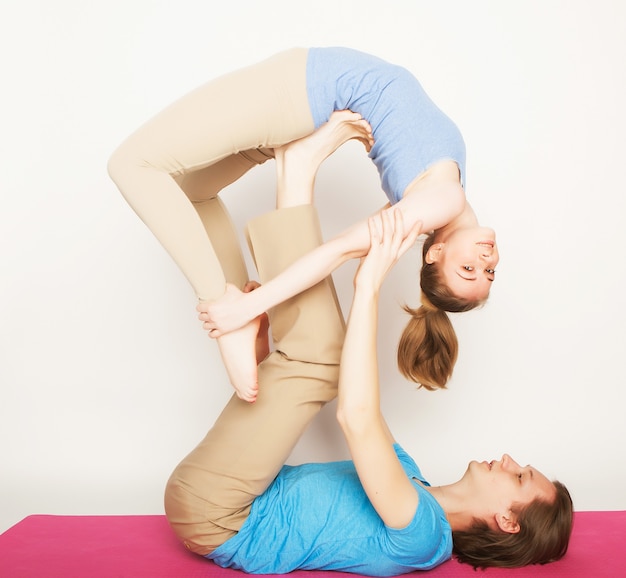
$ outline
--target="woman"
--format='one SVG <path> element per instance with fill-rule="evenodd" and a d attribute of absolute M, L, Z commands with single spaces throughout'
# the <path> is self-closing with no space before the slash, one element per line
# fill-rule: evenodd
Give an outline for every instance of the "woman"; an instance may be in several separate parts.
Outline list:
<path fill-rule="evenodd" d="M 566 489 L 529 466 L 521 467 L 505 454 L 500 461 L 472 462 L 459 482 L 431 488 L 412 459 L 394 440 L 380 411 L 376 345 L 378 293 L 387 272 L 415 240 L 419 232 L 419 224 L 405 235 L 400 211 L 394 210 L 368 222 L 372 244 L 355 277 L 355 292 L 342 351 L 343 322 L 330 277 L 278 306 L 270 312 L 275 349 L 259 364 L 260 389 L 256 403 L 249 404 L 234 395 L 203 441 L 178 465 L 168 481 L 165 498 L 166 513 L 171 526 L 187 548 L 224 566 L 261 574 L 286 573 L 298 569 L 338 570 L 373 576 L 386 576 L 432 568 L 449 559 L 454 548 L 460 560 L 479 566 L 515 566 L 556 560 L 566 552 L 572 521 L 572 505 Z M 253 220 L 247 232 L 262 282 L 271 278 L 322 240 L 313 207 L 304 204 L 281 209 Z M 292 466 L 283 465 L 304 429 L 325 403 L 336 396 L 338 387 L 337 417 L 353 460 Z"/>
<path fill-rule="evenodd" d="M 109 173 L 127 200 L 170 253 L 192 285 L 199 300 L 199 310 L 210 314 L 205 327 L 216 340 L 231 381 L 241 399 L 255 401 L 258 389 L 253 343 L 256 331 L 250 322 L 260 314 L 321 280 L 348 259 L 362 256 L 368 248 L 369 236 L 365 220 L 309 254 L 275 280 L 246 295 L 240 291 L 248 279 L 232 225 L 217 193 L 253 167 L 272 157 L 274 149 L 308 135 L 331 119 L 334 111 L 348 109 L 357 114 L 345 122 L 363 122 L 361 138 L 380 173 L 382 185 L 390 203 L 399 209 L 409 230 L 420 219 L 424 231 L 434 231 L 434 236 L 425 244 L 422 277 L 422 306 L 418 309 L 407 308 L 412 316 L 400 342 L 398 360 L 402 373 L 427 388 L 444 387 L 451 374 L 457 355 L 456 336 L 444 311 L 466 311 L 486 301 L 498 258 L 494 231 L 480 226 L 464 195 L 465 149 L 461 134 L 449 118 L 438 109 L 409 71 L 369 55 L 346 48 L 295 48 L 207 83 L 166 108 L 122 143 L 109 160 Z"/>

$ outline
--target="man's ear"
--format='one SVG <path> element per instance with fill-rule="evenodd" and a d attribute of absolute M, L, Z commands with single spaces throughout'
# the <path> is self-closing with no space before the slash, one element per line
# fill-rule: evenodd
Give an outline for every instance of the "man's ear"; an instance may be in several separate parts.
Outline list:
<path fill-rule="evenodd" d="M 496 523 L 502 532 L 514 534 L 520 532 L 520 526 L 513 512 L 509 511 L 506 515 L 498 513 L 495 516 Z"/>
<path fill-rule="evenodd" d="M 428 250 L 425 256 L 425 263 L 430 264 L 434 263 L 440 260 L 444 244 L 445 243 L 434 243 Z"/>

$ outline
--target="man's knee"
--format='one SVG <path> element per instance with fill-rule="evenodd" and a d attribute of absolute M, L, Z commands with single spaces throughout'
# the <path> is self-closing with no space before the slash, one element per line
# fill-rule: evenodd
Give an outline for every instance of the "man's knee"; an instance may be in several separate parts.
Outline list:
<path fill-rule="evenodd" d="M 236 530 L 225 527 L 219 523 L 219 518 L 223 517 L 217 508 L 212 509 L 205 499 L 200 498 L 189 491 L 182 481 L 172 474 L 166 486 L 164 502 L 166 517 L 175 534 L 183 543 L 187 549 L 204 557 L 214 550 L 235 534 Z"/>

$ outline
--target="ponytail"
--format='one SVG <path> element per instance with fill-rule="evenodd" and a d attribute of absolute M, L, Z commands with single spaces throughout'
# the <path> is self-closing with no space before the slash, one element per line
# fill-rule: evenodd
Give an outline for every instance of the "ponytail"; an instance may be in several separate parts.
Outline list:
<path fill-rule="evenodd" d="M 445 388 L 447 382 L 451 376 L 458 354 L 458 342 L 453 326 L 445 311 L 435 308 L 424 299 L 424 304 L 416 310 L 407 306 L 403 307 L 411 317 L 401 336 L 398 347 L 398 368 L 405 378 L 420 384 L 420 386 L 432 391 L 438 388 Z"/>

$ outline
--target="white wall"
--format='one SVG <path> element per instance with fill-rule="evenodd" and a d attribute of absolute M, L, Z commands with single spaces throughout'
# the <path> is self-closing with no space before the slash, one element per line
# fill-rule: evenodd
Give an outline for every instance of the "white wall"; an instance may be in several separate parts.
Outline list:
<path fill-rule="evenodd" d="M 395 433 L 435 485 L 460 477 L 469 459 L 497 459 L 505 451 L 569 485 L 578 509 L 625 509 L 624 341 L 625 203 L 624 185 L 626 74 L 626 9 L 620 0 L 421 1 L 409 0 L 214 2 L 203 0 L 109 0 L 105 2 L 16 0 L 4 3 L 0 31 L 2 79 L 0 145 L 0 532 L 29 514 L 161 514 L 163 485 L 175 464 L 198 441 L 231 393 L 214 345 L 200 329 L 190 288 L 174 264 L 125 202 L 105 173 L 108 155 L 128 133 L 170 101 L 209 78 L 294 45 L 349 45 L 410 67 L 436 101 L 461 126 L 468 148 L 468 195 L 482 223 L 497 228 L 502 258 L 491 299 L 483 310 L 454 317 L 462 349 L 453 381 L 446 392 L 416 391 L 394 368 L 395 345 L 405 321 L 399 302 L 417 303 L 417 250 L 404 257 L 383 291 L 380 348 L 384 408 Z M 323 165 L 318 182 L 318 203 L 327 236 L 385 203 L 375 170 L 357 143 L 349 143 Z M 237 224 L 273 206 L 273 163 L 265 164 L 224 193 Z M 346 457 L 331 407 L 327 407 L 293 454 L 292 462 Z M 343 306 L 348 308 L 354 263 L 334 275 Z"/>

